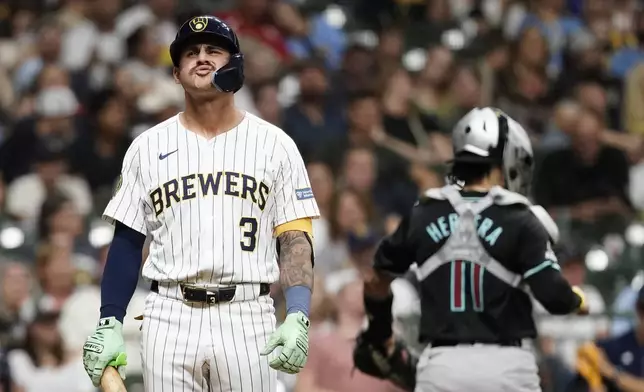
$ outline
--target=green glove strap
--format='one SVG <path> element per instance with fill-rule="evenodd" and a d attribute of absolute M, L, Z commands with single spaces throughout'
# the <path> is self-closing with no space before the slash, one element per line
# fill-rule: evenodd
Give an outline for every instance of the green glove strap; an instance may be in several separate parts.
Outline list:
<path fill-rule="evenodd" d="M 125 350 L 125 346 L 122 334 L 122 324 L 113 317 L 100 319 L 95 333 L 87 339 L 83 347 L 83 363 L 86 371 L 93 382 L 94 386 L 98 387 L 104 370 L 107 366 L 113 366 L 118 370 L 122 378 L 125 379 L 125 367 L 127 364 L 127 356 Z"/>

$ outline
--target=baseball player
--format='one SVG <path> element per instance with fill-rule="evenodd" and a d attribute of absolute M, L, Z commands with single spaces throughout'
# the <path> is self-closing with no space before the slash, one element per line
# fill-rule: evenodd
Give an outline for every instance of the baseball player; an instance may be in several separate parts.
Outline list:
<path fill-rule="evenodd" d="M 369 317 L 369 326 L 359 337 L 354 353 L 354 362 L 359 369 L 379 377 L 400 380 L 404 376 L 405 350 L 392 336 L 392 298 L 390 286 L 393 277 L 406 273 L 415 261 L 421 305 L 419 341 L 426 345 L 418 361 L 414 385 L 407 388 L 419 392 L 503 391 L 524 392 L 541 391 L 535 359 L 524 341 L 536 336 L 529 291 L 551 314 L 588 313 L 582 291 L 568 284 L 561 275 L 557 261 L 551 247 L 558 239 L 558 230 L 554 222 L 542 207 L 533 205 L 525 196 L 529 190 L 533 164 L 533 153 L 527 133 L 519 124 L 500 111 L 490 108 L 475 108 L 459 121 L 453 132 L 453 159 L 449 185 L 427 191 L 393 234 L 382 241 L 375 257 L 373 278 L 365 282 L 365 307 Z"/>
<path fill-rule="evenodd" d="M 302 158 L 294 142 L 280 129 L 233 106 L 233 95 L 243 85 L 243 58 L 236 35 L 225 23 L 212 16 L 201 16 L 189 20 L 182 25 L 170 47 L 174 78 L 185 90 L 185 111 L 147 130 L 134 140 L 125 157 L 120 181 L 103 217 L 115 225 L 115 234 L 109 253 L 101 286 L 101 315 L 95 332 L 84 344 L 84 366 L 94 384 L 99 385 L 105 366 L 115 366 L 120 372 L 127 363 L 122 334 L 125 310 L 135 288 L 141 264 L 142 248 L 147 235 L 151 237 L 150 250 L 142 269 L 142 276 L 151 281 L 151 292 L 146 299 L 142 324 L 142 364 L 146 391 L 273 391 L 277 389 L 276 370 L 297 374 L 306 362 L 308 350 L 308 313 L 313 279 L 312 222 L 319 214 Z M 287 314 L 285 321 L 276 329 L 273 303 L 268 288 L 279 279 L 286 298 Z"/>

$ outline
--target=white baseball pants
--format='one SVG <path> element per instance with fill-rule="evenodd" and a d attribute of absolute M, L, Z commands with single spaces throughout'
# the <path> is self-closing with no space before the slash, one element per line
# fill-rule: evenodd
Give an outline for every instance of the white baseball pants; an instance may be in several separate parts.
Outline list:
<path fill-rule="evenodd" d="M 427 346 L 420 358 L 417 367 L 416 385 L 415 392 L 541 392 L 539 376 L 534 356 L 528 349 L 519 347 L 504 347 L 492 345 L 476 345 L 472 346 L 436 347 Z"/>
<path fill-rule="evenodd" d="M 143 315 L 141 356 L 146 392 L 275 392 L 277 388 L 277 372 L 268 366 L 270 356 L 263 357 L 259 354 L 273 331 L 276 323 L 272 298 L 267 295 L 259 296 L 259 285 L 238 285 L 234 301 L 213 305 L 184 303 L 178 286 L 159 283 L 159 294 L 152 292 L 147 297 Z"/>

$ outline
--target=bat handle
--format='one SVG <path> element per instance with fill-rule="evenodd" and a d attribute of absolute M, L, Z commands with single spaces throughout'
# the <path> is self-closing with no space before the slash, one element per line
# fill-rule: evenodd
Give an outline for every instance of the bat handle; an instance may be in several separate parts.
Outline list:
<path fill-rule="evenodd" d="M 101 387 L 104 392 L 127 392 L 122 379 L 118 371 L 115 367 L 107 366 L 104 371 L 101 380 Z"/>

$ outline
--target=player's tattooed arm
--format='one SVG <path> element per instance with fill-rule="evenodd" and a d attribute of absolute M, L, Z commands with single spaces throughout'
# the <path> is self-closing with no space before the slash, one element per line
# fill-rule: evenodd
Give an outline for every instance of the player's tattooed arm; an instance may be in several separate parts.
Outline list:
<path fill-rule="evenodd" d="M 289 287 L 298 286 L 305 286 L 313 289 L 314 276 L 312 258 L 313 252 L 311 243 L 306 233 L 299 231 L 286 231 L 278 236 L 279 248 L 280 282 L 283 290 Z"/>

